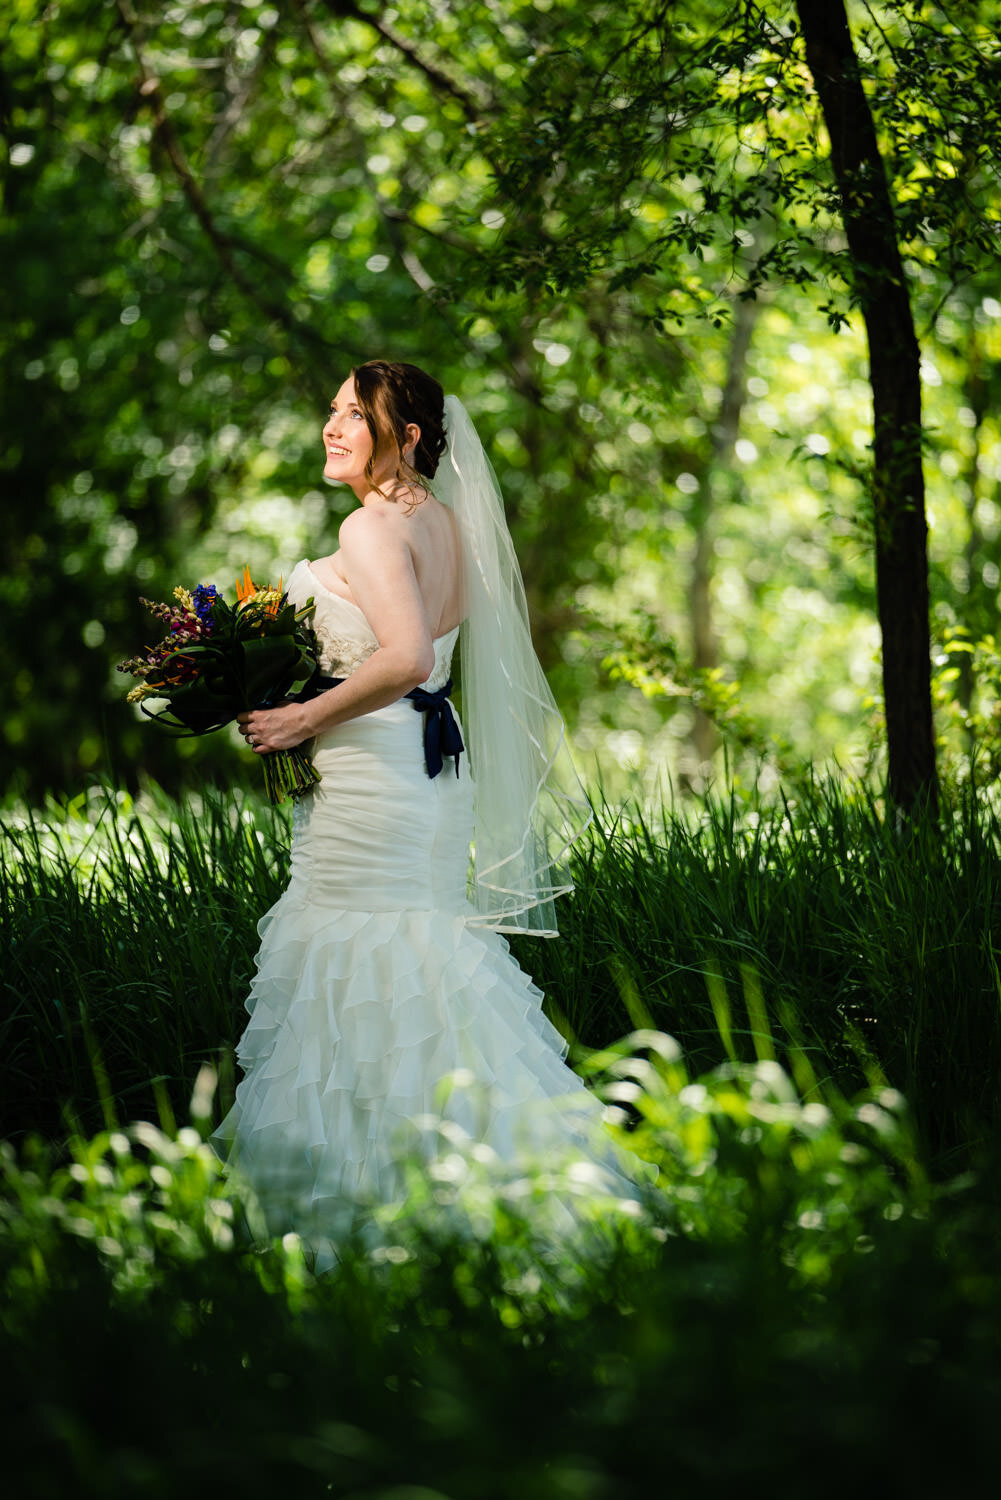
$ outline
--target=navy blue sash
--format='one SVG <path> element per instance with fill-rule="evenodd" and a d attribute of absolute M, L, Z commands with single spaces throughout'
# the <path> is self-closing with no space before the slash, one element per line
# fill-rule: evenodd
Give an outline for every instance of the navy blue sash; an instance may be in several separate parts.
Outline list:
<path fill-rule="evenodd" d="M 450 678 L 441 688 L 431 691 L 419 686 L 406 694 L 415 709 L 424 713 L 424 744 L 425 762 L 428 775 L 432 780 L 443 768 L 443 757 L 454 758 L 456 778 L 459 774 L 459 756 L 465 747 L 449 700 L 454 681 Z"/>
<path fill-rule="evenodd" d="M 406 694 L 414 709 L 425 714 L 423 738 L 425 763 L 428 776 L 433 779 L 442 771 L 445 757 L 454 758 L 456 776 L 459 776 L 459 756 L 465 748 L 449 699 L 454 684 L 451 677 L 440 689 L 430 691 L 423 687 L 417 687 Z M 342 683 L 346 679 L 316 675 L 303 692 L 294 697 L 302 702 Z"/>

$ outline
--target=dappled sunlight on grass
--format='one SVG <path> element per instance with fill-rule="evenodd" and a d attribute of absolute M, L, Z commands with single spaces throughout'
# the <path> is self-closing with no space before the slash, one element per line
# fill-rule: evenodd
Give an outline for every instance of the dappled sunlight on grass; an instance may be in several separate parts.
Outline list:
<path fill-rule="evenodd" d="M 179 1492 L 465 1500 L 643 1500 L 652 1482 L 708 1492 L 724 1483 L 773 1492 L 809 1481 L 811 1496 L 842 1495 L 863 1467 L 871 1487 L 922 1495 L 991 1473 L 1001 1287 L 991 1270 L 1001 1221 L 991 1143 L 998 1025 L 992 919 L 999 897 L 998 819 L 987 801 L 950 807 L 937 828 L 888 831 L 870 804 L 828 788 L 811 802 L 707 801 L 697 813 L 602 812 L 576 859 L 577 891 L 563 906 L 563 941 L 529 946 L 523 956 L 573 1037 L 574 1064 L 604 1098 L 608 1148 L 504 1163 L 445 1123 L 432 1156 L 411 1157 L 398 1202 L 359 1205 L 352 1230 L 321 1246 L 291 1231 L 270 1238 L 251 1191 L 223 1169 L 205 1140 L 233 1091 L 232 1055 L 262 912 L 283 887 L 287 824 L 255 798 L 171 801 L 152 789 L 135 802 L 109 789 L 38 811 L 8 809 L 2 834 L 7 962 L 0 1091 L 7 1119 L 0 1197 L 0 1319 L 10 1353 L 0 1380 L 6 1459 L 28 1493 L 171 1497 Z M 931 1149 L 948 1123 L 965 1175 Z"/>
<path fill-rule="evenodd" d="M 915 1117 L 923 1156 L 950 1172 L 1001 1124 L 1001 1023 L 997 975 L 1001 952 L 995 917 L 1001 898 L 1001 817 L 994 797 L 966 792 L 944 800 L 939 818 L 895 828 L 864 788 L 833 780 L 770 802 L 733 793 L 682 806 L 601 808 L 590 840 L 577 849 L 573 871 L 577 890 L 561 905 L 561 943 L 533 948 L 517 939 L 513 949 L 558 1008 L 570 1033 L 586 1045 L 606 1045 L 631 1027 L 648 1024 L 677 1038 L 700 1071 L 724 1057 L 748 1061 L 767 1054 L 848 1094 L 880 1081 L 906 1093 Z"/>
<path fill-rule="evenodd" d="M 178 846 L 200 854 L 206 860 L 219 857 L 219 835 L 239 833 L 261 846 L 287 828 L 287 815 L 276 809 L 270 824 L 263 799 L 192 791 L 179 803 L 151 782 L 137 795 L 98 782 L 71 798 L 48 797 L 41 806 L 13 805 L 0 813 L 7 846 L 52 874 L 72 871 L 79 881 L 93 880 L 112 890 L 126 877 L 168 876 L 177 859 Z"/>
<path fill-rule="evenodd" d="M 515 955 L 538 982 L 560 1027 L 586 1051 L 643 1026 L 676 1036 L 695 1070 L 772 1055 L 799 1079 L 808 1070 L 850 1096 L 866 1084 L 889 1084 L 908 1096 L 925 1159 L 951 1173 L 993 1132 L 1001 1110 L 1001 1017 L 994 915 L 1001 900 L 1001 817 L 992 797 L 967 793 L 944 805 L 940 821 L 895 832 L 864 790 L 842 780 L 769 803 L 735 793 L 653 810 L 600 804 L 591 834 L 574 851 L 575 892 L 561 903 L 559 943 L 513 940 Z M 9 806 L 0 821 L 7 1004 L 0 1027 L 0 1133 L 66 1133 L 66 1109 L 88 1131 L 104 1121 L 109 1099 L 117 1118 L 156 1117 L 164 1101 L 182 1112 L 200 1064 L 210 1062 L 220 1070 L 223 1101 L 233 1092 L 232 1044 L 242 1029 L 259 919 L 283 890 L 287 873 L 288 821 L 259 796 L 204 793 L 179 804 L 152 786 L 135 799 L 110 787 L 94 787 L 74 799 L 37 809 Z"/>

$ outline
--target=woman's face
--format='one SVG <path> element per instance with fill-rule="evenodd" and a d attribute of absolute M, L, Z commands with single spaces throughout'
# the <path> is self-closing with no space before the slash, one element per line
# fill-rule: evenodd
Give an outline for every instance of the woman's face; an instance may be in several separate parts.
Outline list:
<path fill-rule="evenodd" d="M 349 377 L 342 385 L 331 403 L 330 415 L 324 425 L 322 433 L 326 457 L 323 474 L 328 479 L 349 484 L 353 488 L 360 484 L 368 486 L 364 472 L 373 451 L 373 440 L 364 415 L 357 403 L 354 379 Z"/>

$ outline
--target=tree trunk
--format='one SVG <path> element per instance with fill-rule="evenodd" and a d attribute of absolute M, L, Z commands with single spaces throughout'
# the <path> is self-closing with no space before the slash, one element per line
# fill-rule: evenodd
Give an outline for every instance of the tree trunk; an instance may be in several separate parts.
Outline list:
<path fill-rule="evenodd" d="M 711 428 L 708 465 L 692 513 L 695 541 L 688 595 L 693 663 L 696 669 L 711 669 L 718 664 L 717 645 L 712 616 L 711 590 L 714 548 L 714 515 L 727 489 L 732 489 L 734 445 L 739 433 L 741 416 L 746 395 L 746 370 L 752 335 L 760 305 L 759 300 L 736 300 L 730 343 L 727 356 L 727 374 L 717 417 Z M 717 748 L 718 734 L 712 721 L 702 710 L 696 710 L 691 739 L 701 774 Z"/>
<path fill-rule="evenodd" d="M 921 446 L 921 403 L 919 354 L 886 175 L 869 106 L 862 87 L 843 0 L 796 0 L 808 65 L 814 79 L 831 144 L 832 167 L 840 194 L 853 278 L 867 332 L 874 414 L 874 503 L 877 604 L 882 637 L 882 667 L 888 750 L 890 800 L 904 812 L 938 801 L 931 705 L 927 538 Z"/>
<path fill-rule="evenodd" d="M 966 611 L 961 623 L 967 627 L 974 642 L 982 633 L 976 597 L 982 592 L 976 581 L 976 567 L 984 548 L 984 536 L 977 517 L 980 483 L 983 424 L 989 408 L 990 386 L 985 376 L 983 352 L 976 328 L 973 323 L 965 359 L 966 373 L 963 393 L 967 407 L 973 412 L 974 420 L 970 438 L 971 444 L 966 471 L 966 506 L 968 526 L 967 540 L 964 548 Z M 972 653 L 963 652 L 959 659 L 958 699 L 965 713 L 969 715 L 973 702 L 975 687 Z M 971 756 L 975 747 L 974 736 L 969 733 L 967 748 Z"/>

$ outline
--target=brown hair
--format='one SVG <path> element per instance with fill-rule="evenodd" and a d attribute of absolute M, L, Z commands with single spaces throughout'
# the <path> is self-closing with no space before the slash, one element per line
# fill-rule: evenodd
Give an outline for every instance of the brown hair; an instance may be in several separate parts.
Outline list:
<path fill-rule="evenodd" d="M 373 450 L 365 470 L 366 477 L 372 481 L 376 460 L 395 448 L 397 462 L 394 477 L 413 491 L 420 485 L 421 478 L 432 479 L 446 446 L 444 427 L 444 392 L 439 382 L 418 367 L 407 363 L 372 360 L 354 368 L 352 372 L 358 405 L 364 416 L 373 440 Z M 407 439 L 406 427 L 412 423 L 421 429 L 412 464 L 403 457 Z"/>

